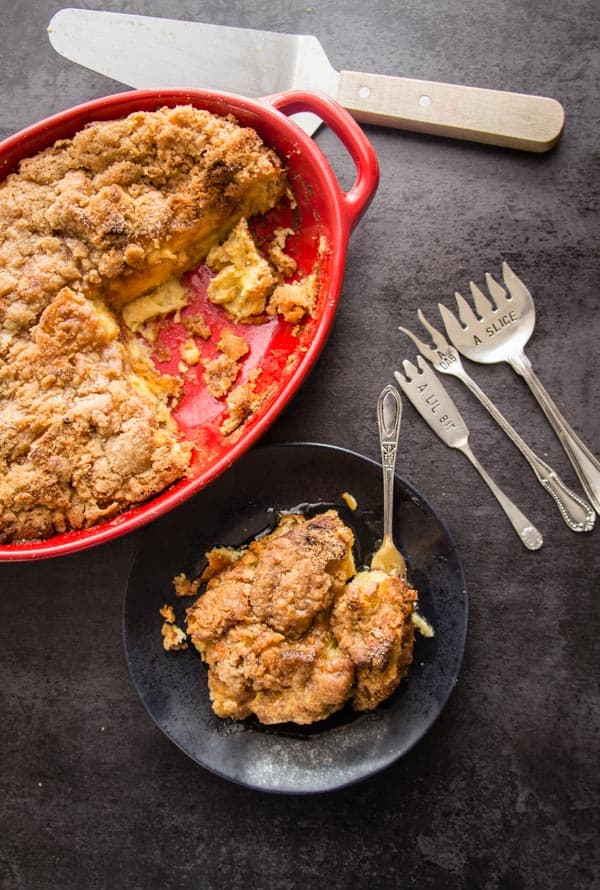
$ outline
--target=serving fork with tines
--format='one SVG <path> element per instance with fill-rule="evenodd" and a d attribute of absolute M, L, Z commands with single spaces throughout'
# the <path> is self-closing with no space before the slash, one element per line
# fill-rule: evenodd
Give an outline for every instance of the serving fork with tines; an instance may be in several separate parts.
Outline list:
<path fill-rule="evenodd" d="M 411 338 L 421 353 L 439 372 L 452 375 L 460 379 L 489 411 L 526 459 L 540 483 L 555 501 L 566 524 L 574 531 L 589 531 L 594 527 L 595 515 L 591 506 L 566 486 L 554 470 L 537 456 L 465 370 L 458 353 L 472 360 L 483 363 L 506 361 L 525 379 L 557 434 L 579 478 L 595 509 L 600 511 L 600 464 L 567 423 L 535 374 L 523 350 L 533 331 L 535 323 L 535 310 L 531 293 L 505 262 L 502 268 L 506 290 L 487 273 L 485 279 L 493 304 L 473 282 L 470 287 L 477 315 L 459 293 L 455 294 L 461 324 L 447 308 L 439 303 L 439 309 L 448 335 L 454 346 L 418 310 L 418 318 L 435 345 L 431 346 L 403 327 L 399 329 Z"/>

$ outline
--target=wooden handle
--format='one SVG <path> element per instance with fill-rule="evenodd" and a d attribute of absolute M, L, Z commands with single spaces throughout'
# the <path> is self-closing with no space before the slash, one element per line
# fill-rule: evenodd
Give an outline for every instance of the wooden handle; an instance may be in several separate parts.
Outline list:
<path fill-rule="evenodd" d="M 554 146 L 560 137 L 564 126 L 565 114 L 560 103 L 551 98 L 380 75 L 341 71 L 337 100 L 358 120 L 362 122 L 496 145 L 533 152 L 545 152 Z"/>

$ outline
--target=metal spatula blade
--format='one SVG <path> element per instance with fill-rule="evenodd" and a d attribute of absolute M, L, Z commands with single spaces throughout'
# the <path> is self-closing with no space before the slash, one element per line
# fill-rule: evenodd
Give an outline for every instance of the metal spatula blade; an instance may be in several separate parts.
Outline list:
<path fill-rule="evenodd" d="M 319 89 L 332 96 L 336 96 L 340 74 L 334 70 L 317 38 L 309 35 L 290 35 L 273 32 L 117 13 L 106 13 L 80 9 L 63 9 L 56 13 L 48 27 L 49 41 L 59 54 L 90 69 L 135 88 L 154 89 L 193 87 L 243 95 L 256 98 L 291 89 Z M 313 114 L 301 114 L 293 118 L 311 135 L 323 122 Z"/>
<path fill-rule="evenodd" d="M 537 152 L 548 151 L 559 139 L 565 122 L 562 106 L 552 98 L 391 76 L 334 69 L 316 36 L 294 35 L 193 22 L 81 9 L 62 9 L 52 18 L 48 30 L 51 43 L 62 56 L 136 88 L 194 87 L 235 93 L 255 98 L 291 90 L 322 90 L 346 108 L 357 120 L 368 123 Z M 311 134 L 321 122 L 312 115 L 297 122 Z"/>
<path fill-rule="evenodd" d="M 73 61 L 137 88 L 196 87 L 238 93 L 252 97 L 259 97 L 290 89 L 320 89 L 331 94 L 336 94 L 339 75 L 333 68 L 317 38 L 309 35 L 291 35 L 266 31 L 115 13 L 102 13 L 81 9 L 62 9 L 54 15 L 48 29 L 50 42 L 56 51 Z"/>

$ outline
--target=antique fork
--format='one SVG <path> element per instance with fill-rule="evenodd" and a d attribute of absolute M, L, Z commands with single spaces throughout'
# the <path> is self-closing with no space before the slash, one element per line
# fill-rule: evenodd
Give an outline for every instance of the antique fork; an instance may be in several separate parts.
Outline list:
<path fill-rule="evenodd" d="M 596 515 L 590 505 L 569 489 L 552 468 L 537 456 L 465 370 L 457 350 L 448 343 L 443 334 L 431 325 L 419 308 L 417 313 L 420 321 L 430 335 L 435 347 L 434 349 L 401 325 L 398 329 L 406 334 L 438 372 L 454 376 L 461 380 L 498 423 L 528 462 L 539 482 L 555 501 L 566 524 L 575 532 L 585 532 L 593 529 Z"/>
<path fill-rule="evenodd" d="M 426 363 L 421 356 L 417 356 L 418 368 L 406 359 L 403 363 L 404 375 L 395 370 L 394 376 L 404 393 L 434 432 L 440 437 L 448 447 L 455 448 L 463 453 L 475 468 L 492 491 L 523 544 L 530 550 L 537 550 L 543 545 L 543 538 L 539 531 L 504 493 L 489 475 L 475 456 L 469 445 L 469 431 L 461 415 L 435 373 Z"/>
<path fill-rule="evenodd" d="M 534 372 L 524 349 L 535 327 L 535 307 L 530 292 L 505 261 L 502 266 L 503 279 L 509 293 L 486 272 L 486 283 L 495 307 L 474 283 L 470 283 L 471 294 L 479 317 L 477 317 L 465 299 L 456 291 L 455 296 L 462 325 L 445 306 L 438 304 L 449 339 L 462 355 L 474 361 L 486 364 L 505 361 L 526 381 L 559 439 L 594 509 L 600 513 L 600 463 L 568 424 Z"/>
<path fill-rule="evenodd" d="M 401 578 L 406 578 L 407 570 L 404 558 L 394 543 L 393 534 L 393 504 L 395 477 L 395 468 L 402 412 L 402 404 L 400 395 L 396 388 L 390 384 L 385 387 L 380 394 L 377 404 L 377 414 L 383 474 L 383 540 L 371 559 L 371 569 L 393 574 Z"/>

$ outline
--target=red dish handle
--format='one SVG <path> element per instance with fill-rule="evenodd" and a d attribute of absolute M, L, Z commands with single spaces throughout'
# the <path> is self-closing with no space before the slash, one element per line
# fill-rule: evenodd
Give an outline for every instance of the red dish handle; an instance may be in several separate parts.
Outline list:
<path fill-rule="evenodd" d="M 336 134 L 347 150 L 355 164 L 357 173 L 355 181 L 349 191 L 341 193 L 344 201 L 349 226 L 352 230 L 368 206 L 373 197 L 379 181 L 379 165 L 375 152 L 358 123 L 354 119 L 341 105 L 324 93 L 297 91 L 291 91 L 269 96 L 263 99 L 288 116 L 300 112 L 310 112 L 317 115 Z"/>

